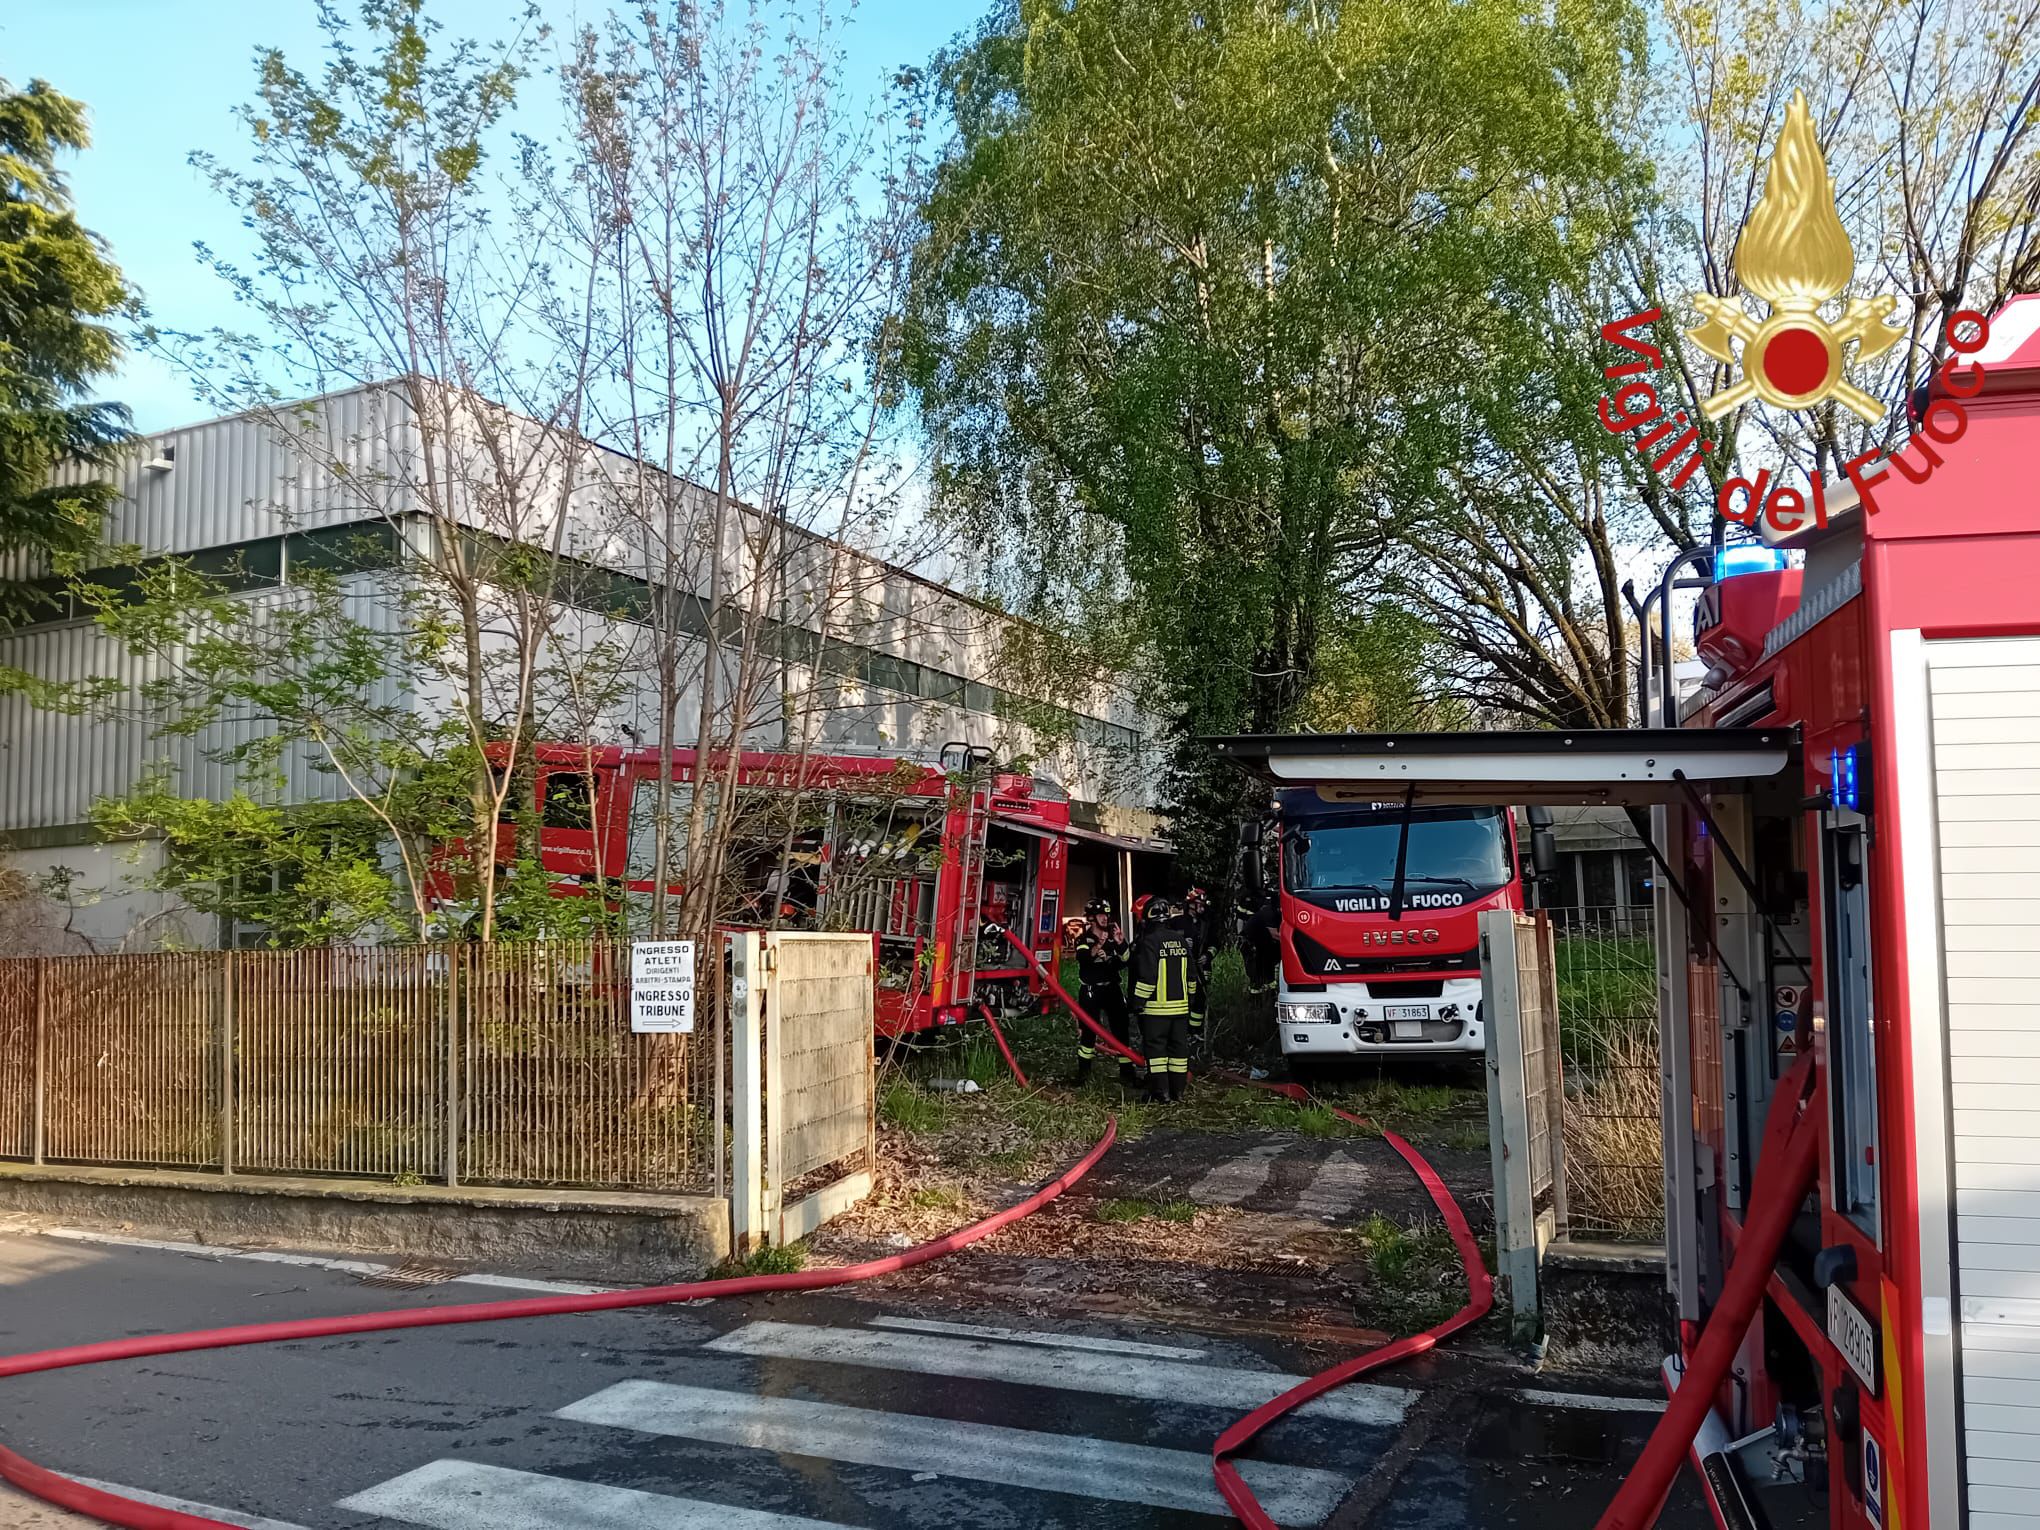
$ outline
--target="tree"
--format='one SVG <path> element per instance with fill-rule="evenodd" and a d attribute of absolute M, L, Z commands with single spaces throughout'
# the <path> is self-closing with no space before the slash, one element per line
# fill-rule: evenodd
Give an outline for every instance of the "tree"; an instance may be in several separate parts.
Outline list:
<path fill-rule="evenodd" d="M 85 107 L 38 80 L 18 92 L 0 80 L 0 557 L 13 567 L 22 555 L 42 571 L 71 572 L 98 541 L 114 491 L 111 484 L 56 470 L 67 460 L 104 469 L 129 437 L 129 414 L 122 405 L 88 400 L 93 383 L 115 370 L 122 344 L 106 321 L 122 312 L 130 295 L 100 240 L 78 224 L 58 161 L 62 152 L 89 146 Z M 0 576 L 0 627 L 32 617 L 43 608 L 35 577 Z"/>
<path fill-rule="evenodd" d="M 446 852 L 462 847 L 472 936 L 557 934 L 618 898 L 553 899 L 528 832 L 502 843 L 531 805 L 534 742 L 691 744 L 703 759 L 697 790 L 657 780 L 649 927 L 704 938 L 729 915 L 729 849 L 757 818 L 732 800 L 738 748 L 768 743 L 805 756 L 848 702 L 845 663 L 879 570 L 865 551 L 896 510 L 900 468 L 878 445 L 889 418 L 906 180 L 882 180 L 875 212 L 857 205 L 856 178 L 888 166 L 881 124 L 846 125 L 834 22 L 818 12 L 776 34 L 760 8 L 671 6 L 615 15 L 573 38 L 558 71 L 561 115 L 549 130 L 526 92 L 513 136 L 509 113 L 536 66 L 534 12 L 504 44 L 448 38 L 419 0 L 368 0 L 357 27 L 324 10 L 328 61 L 314 74 L 266 52 L 248 124 L 254 169 L 198 160 L 257 236 L 254 261 L 207 255 L 260 321 L 257 335 L 162 336 L 214 402 L 253 415 L 288 447 L 320 513 L 376 523 L 367 556 L 254 599 L 173 559 L 91 599 L 105 629 L 154 661 L 144 700 L 163 731 L 216 741 L 261 808 L 319 782 L 370 823 L 391 874 L 385 925 L 412 934 L 445 929 Z M 102 815 L 123 827 L 150 825 L 190 847 L 170 870 L 204 899 L 235 898 L 234 856 L 298 858 L 302 834 L 332 838 L 333 814 L 199 811 L 147 790 Z M 368 917 L 371 900 L 295 879 L 271 926 L 305 933 Z"/>
<path fill-rule="evenodd" d="M 1671 68 L 1664 73 L 1666 199 L 1692 211 L 1688 239 L 1664 260 L 1668 303 L 1699 323 L 1685 297 L 1696 290 L 1741 301 L 1735 249 L 1765 186 L 1763 170 L 1783 129 L 1794 90 L 1805 93 L 1855 259 L 1855 276 L 1840 297 L 1896 297 L 1904 339 L 1872 362 L 1852 367 L 1852 379 L 1888 411 L 1870 422 L 1835 403 L 1794 415 L 1746 404 L 1724 419 L 1722 437 L 1757 464 L 1786 466 L 1800 475 L 1831 474 L 1860 451 L 1891 448 L 1906 430 L 1906 398 L 1947 355 L 1946 319 L 1959 308 L 1991 312 L 2011 294 L 2040 287 L 2040 0 L 1875 0 L 1864 6 L 1833 0 L 1737 0 L 1725 5 L 1666 0 Z M 1728 382 L 1727 366 L 1713 366 L 1695 381 L 1703 399 Z"/>
<path fill-rule="evenodd" d="M 247 601 L 172 565 L 141 609 L 100 600 L 101 624 L 158 663 L 151 699 L 168 728 L 194 735 L 233 721 L 219 754 L 272 792 L 286 763 L 306 753 L 334 791 L 380 825 L 400 864 L 399 906 L 414 929 L 432 928 L 430 855 L 447 840 L 465 847 L 467 929 L 484 941 L 496 933 L 499 848 L 532 743 L 561 710 L 579 716 L 616 689 L 623 656 L 573 617 L 586 571 L 569 533 L 599 546 L 616 487 L 586 433 L 591 381 L 603 357 L 594 330 L 601 270 L 561 249 L 567 197 L 542 146 L 513 132 L 509 115 L 544 34 L 531 7 L 512 13 L 507 41 L 449 38 L 419 0 L 364 0 L 357 23 L 323 5 L 324 67 L 307 73 L 274 48 L 259 53 L 256 95 L 239 113 L 251 140 L 245 167 L 202 153 L 192 159 L 253 234 L 253 260 L 200 251 L 257 321 L 256 334 L 152 335 L 188 372 L 201 399 L 263 423 L 296 465 L 275 509 L 280 529 L 302 524 L 301 505 L 328 519 L 379 523 L 381 551 L 337 582 L 313 577 L 268 600 Z M 459 771 L 464 813 L 455 833 L 440 812 L 448 769 Z"/>
<path fill-rule="evenodd" d="M 686 868 L 680 930 L 703 939 L 714 924 L 741 815 L 715 807 L 733 796 L 739 749 L 776 722 L 779 746 L 805 758 L 816 746 L 841 676 L 830 660 L 831 639 L 851 627 L 868 567 L 847 544 L 872 538 L 898 508 L 899 472 L 881 445 L 900 350 L 896 303 L 913 171 L 911 141 L 894 142 L 884 119 L 856 126 L 846 110 L 838 24 L 825 8 L 775 24 L 762 6 L 712 2 L 616 16 L 581 35 L 567 83 L 598 249 L 610 252 L 618 374 L 609 402 L 613 433 L 649 471 L 634 476 L 631 512 L 648 579 L 685 597 L 650 613 L 661 760 L 683 740 L 722 765 L 676 808 L 670 768 L 661 771 L 654 814 L 653 926 L 668 929 L 668 868 Z M 858 205 L 858 180 L 876 179 L 869 209 Z M 792 631 L 816 633 L 812 651 Z"/>
<path fill-rule="evenodd" d="M 1152 656 L 1163 708 L 1177 719 L 1176 836 L 1195 876 L 1221 874 L 1236 786 L 1212 773 L 1198 734 L 1290 726 L 1311 697 L 1327 635 L 1370 620 L 1411 485 L 1455 434 L 1440 411 L 1514 298 L 1535 303 L 1553 276 L 1579 273 L 1608 224 L 1599 188 L 1634 171 L 1607 128 L 1640 32 L 1635 12 L 1617 0 L 1561 5 L 1548 19 L 1513 5 L 1416 0 L 1392 5 L 1286 7 L 1248 0 L 1193 7 L 1176 0 L 1022 0 L 996 10 L 972 42 L 936 60 L 931 85 L 955 131 L 925 200 L 909 313 L 910 377 L 939 460 L 938 503 L 1016 571 L 1013 595 L 1032 616 L 1082 611 L 1079 628 L 1126 610 Z"/>

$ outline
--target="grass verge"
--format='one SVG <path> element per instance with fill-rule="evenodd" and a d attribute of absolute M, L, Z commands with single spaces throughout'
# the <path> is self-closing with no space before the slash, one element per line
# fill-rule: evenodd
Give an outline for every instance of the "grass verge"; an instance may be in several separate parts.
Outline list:
<path fill-rule="evenodd" d="M 1367 1273 L 1360 1301 L 1360 1315 L 1370 1324 L 1395 1333 L 1417 1332 L 1436 1325 L 1459 1310 L 1466 1300 L 1466 1285 L 1455 1244 L 1443 1224 L 1426 1220 L 1405 1224 L 1378 1214 L 1345 1233 Z"/>
<path fill-rule="evenodd" d="M 1100 1202 L 1094 1213 L 1096 1220 L 1109 1223 L 1126 1223 L 1147 1220 L 1156 1220 L 1178 1223 L 1189 1223 L 1195 1220 L 1198 1207 L 1185 1199 L 1163 1202 L 1146 1199 L 1112 1199 Z"/>
<path fill-rule="evenodd" d="M 709 1272 L 710 1278 L 722 1279 L 756 1275 L 785 1274 L 797 1273 L 807 1267 L 807 1252 L 804 1244 L 797 1242 L 792 1244 L 761 1246 L 745 1256 L 725 1259 Z"/>

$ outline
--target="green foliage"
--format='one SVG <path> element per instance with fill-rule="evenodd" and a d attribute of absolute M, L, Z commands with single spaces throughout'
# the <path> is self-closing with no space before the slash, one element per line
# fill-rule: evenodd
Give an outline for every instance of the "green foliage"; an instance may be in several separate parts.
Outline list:
<path fill-rule="evenodd" d="M 1126 1223 L 1145 1220 L 1157 1220 L 1181 1224 L 1193 1222 L 1199 1209 L 1192 1201 L 1176 1200 L 1164 1202 L 1147 1199 L 1110 1199 L 1100 1203 L 1094 1213 L 1096 1220 L 1109 1223 Z"/>
<path fill-rule="evenodd" d="M 930 1133 L 940 1131 L 949 1123 L 952 1105 L 948 1099 L 928 1094 L 908 1082 L 896 1080 L 887 1085 L 879 1102 L 880 1119 L 908 1133 Z"/>
<path fill-rule="evenodd" d="M 380 855 L 381 826 L 355 803 L 285 809 L 257 802 L 238 790 L 221 803 L 184 799 L 168 791 L 160 774 L 151 774 L 124 798 L 100 801 L 94 808 L 95 825 L 104 837 L 120 839 L 146 832 L 161 836 L 165 845 L 164 867 L 153 879 L 202 912 L 240 923 L 266 925 L 269 945 L 285 947 L 341 941 L 405 926 L 407 912 Z"/>
<path fill-rule="evenodd" d="M 748 1276 L 798 1273 L 807 1266 L 807 1251 L 804 1244 L 798 1242 L 784 1245 L 762 1245 L 746 1256 L 725 1259 L 708 1273 L 711 1279 L 727 1279 Z"/>
<path fill-rule="evenodd" d="M 1656 1046 L 1658 992 L 1656 958 L 1652 942 L 1648 937 L 1623 937 L 1589 931 L 1555 938 L 1553 950 L 1562 1043 L 1568 1065 L 1593 1069 L 1603 1066 L 1610 1054 L 1638 1043 Z"/>
<path fill-rule="evenodd" d="M 1395 1333 L 1417 1332 L 1443 1321 L 1464 1305 L 1466 1288 L 1456 1246 L 1442 1224 L 1425 1221 L 1406 1226 L 1378 1213 L 1361 1226 L 1347 1231 L 1368 1273 L 1359 1308 L 1365 1319 Z"/>
<path fill-rule="evenodd" d="M 1341 675 L 1368 696 L 1313 694 L 1325 648 L 1408 650 L 1423 634 L 1404 616 L 1373 641 L 1372 564 L 1415 484 L 1428 482 L 1455 430 L 1439 417 L 1465 379 L 1466 357 L 1515 304 L 1530 308 L 1605 237 L 1604 189 L 1633 171 L 1606 128 L 1642 31 L 1630 0 L 1576 0 L 1547 12 L 1493 0 L 1273 8 L 1252 0 L 1018 0 L 935 66 L 933 87 L 956 132 L 927 192 L 907 333 L 908 375 L 938 449 L 937 501 L 1007 568 L 1012 604 L 1049 621 L 1073 609 L 1117 644 L 1128 626 L 1157 667 L 1155 700 L 1177 728 L 1171 768 L 1176 846 L 1191 877 L 1228 885 L 1231 822 L 1251 793 L 1214 767 L 1199 734 L 1290 727 L 1307 715 L 1408 716 L 1409 676 L 1349 661 Z"/>
<path fill-rule="evenodd" d="M 84 398 L 94 381 L 113 372 L 121 345 L 104 320 L 123 311 L 130 294 L 98 239 L 78 224 L 57 160 L 63 151 L 84 149 L 89 141 L 84 106 L 38 80 L 18 92 L 0 80 L 0 557 L 12 562 L 23 553 L 61 574 L 76 568 L 98 539 L 115 491 L 110 483 L 51 484 L 52 469 L 66 458 L 107 469 L 130 434 L 126 407 Z M 30 580 L 0 578 L 0 628 L 46 610 Z M 14 674 L 0 673 L 0 689 L 13 689 Z"/>

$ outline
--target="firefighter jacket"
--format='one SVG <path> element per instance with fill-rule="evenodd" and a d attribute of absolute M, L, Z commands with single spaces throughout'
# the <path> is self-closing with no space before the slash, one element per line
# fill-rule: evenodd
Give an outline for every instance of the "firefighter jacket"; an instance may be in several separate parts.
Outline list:
<path fill-rule="evenodd" d="M 1142 933 L 1132 958 L 1133 996 L 1136 1007 L 1149 1016 L 1189 1015 L 1198 985 L 1195 937 L 1171 923 L 1151 927 Z"/>
<path fill-rule="evenodd" d="M 1073 949 L 1080 982 L 1084 987 L 1112 987 L 1118 984 L 1120 974 L 1128 964 L 1130 948 L 1122 930 L 1116 924 L 1101 932 L 1095 924 L 1087 923 L 1084 930 L 1076 939 Z"/>

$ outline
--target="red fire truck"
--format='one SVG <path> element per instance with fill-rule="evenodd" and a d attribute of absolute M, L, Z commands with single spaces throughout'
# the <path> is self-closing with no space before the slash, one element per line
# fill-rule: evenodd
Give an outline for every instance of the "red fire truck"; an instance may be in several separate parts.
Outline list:
<path fill-rule="evenodd" d="M 1480 1053 L 1486 1046 L 1481 1028 L 1478 917 L 1484 910 L 1524 906 L 1515 817 L 1507 808 L 1488 806 L 1419 806 L 1375 801 L 1378 791 L 1330 785 L 1277 791 L 1260 844 L 1250 848 L 1244 867 L 1251 887 L 1273 870 L 1279 915 L 1276 1017 L 1283 1053 L 1302 1060 L 1330 1055 Z"/>
<path fill-rule="evenodd" d="M 2015 299 L 1931 381 L 1911 443 L 1826 489 L 1819 522 L 1767 530 L 1800 566 L 1733 548 L 1700 548 L 1675 563 L 1640 614 L 1697 590 L 1705 687 L 1681 697 L 1657 638 L 1643 675 L 1647 728 L 1566 733 L 1232 739 L 1220 747 L 1284 787 L 1398 787 L 1414 802 L 1616 803 L 1635 809 L 1656 856 L 1669 1284 L 1680 1322 L 1679 1351 L 1665 1365 L 1674 1400 L 1643 1464 L 1600 1525 L 1635 1530 L 1656 1520 L 1669 1460 L 1690 1454 L 1720 1524 L 1853 1530 L 2040 1530 L 2040 761 L 2040 296 Z"/>
<path fill-rule="evenodd" d="M 731 832 L 728 875 L 736 905 L 729 924 L 871 932 L 879 952 L 878 1032 L 891 1038 L 965 1021 L 982 1004 L 1012 1014 L 1040 995 L 1039 981 L 993 925 L 1031 932 L 1036 955 L 1052 969 L 1059 956 L 1071 840 L 1087 832 L 1071 827 L 1068 795 L 1051 780 L 993 769 L 985 752 L 951 745 L 936 765 L 893 758 L 756 752 L 714 757 L 703 771 L 692 748 L 673 750 L 670 800 L 676 860 L 684 843 L 687 812 L 697 789 L 711 793 L 711 810 L 740 815 Z M 660 752 L 655 749 L 547 743 L 532 751 L 541 863 L 560 896 L 601 896 L 642 907 L 654 891 Z M 507 864 L 517 856 L 513 825 L 505 825 L 497 856 Z M 678 894 L 685 871 L 675 871 L 668 884 Z"/>

